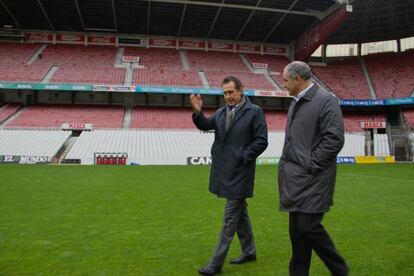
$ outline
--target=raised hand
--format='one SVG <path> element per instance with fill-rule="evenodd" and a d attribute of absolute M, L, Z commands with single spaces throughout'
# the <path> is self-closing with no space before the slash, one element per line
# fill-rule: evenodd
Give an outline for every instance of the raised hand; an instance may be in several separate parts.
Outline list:
<path fill-rule="evenodd" d="M 190 101 L 194 112 L 197 113 L 201 112 L 202 106 L 202 99 L 200 94 L 191 94 L 190 97 Z"/>

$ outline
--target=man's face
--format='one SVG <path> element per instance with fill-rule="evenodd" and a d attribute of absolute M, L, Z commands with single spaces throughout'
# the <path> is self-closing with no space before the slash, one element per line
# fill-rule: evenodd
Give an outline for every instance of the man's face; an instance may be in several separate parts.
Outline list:
<path fill-rule="evenodd" d="M 293 79 L 290 78 L 288 74 L 286 69 L 284 69 L 283 73 L 283 77 L 284 87 L 287 89 L 290 96 L 295 96 L 298 94 L 299 84 L 298 76 L 297 76 Z"/>
<path fill-rule="evenodd" d="M 227 105 L 231 106 L 238 104 L 241 100 L 242 96 L 242 91 L 236 89 L 235 84 L 232 80 L 231 82 L 224 84 L 223 83 L 224 98 Z"/>

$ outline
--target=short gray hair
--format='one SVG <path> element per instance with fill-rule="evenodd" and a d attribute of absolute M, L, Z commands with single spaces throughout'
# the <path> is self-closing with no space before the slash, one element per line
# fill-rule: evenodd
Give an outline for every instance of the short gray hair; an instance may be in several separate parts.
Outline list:
<path fill-rule="evenodd" d="M 297 76 L 299 75 L 303 80 L 309 80 L 311 77 L 311 69 L 307 63 L 300 61 L 294 61 L 290 63 L 285 67 L 289 78 L 293 79 Z"/>

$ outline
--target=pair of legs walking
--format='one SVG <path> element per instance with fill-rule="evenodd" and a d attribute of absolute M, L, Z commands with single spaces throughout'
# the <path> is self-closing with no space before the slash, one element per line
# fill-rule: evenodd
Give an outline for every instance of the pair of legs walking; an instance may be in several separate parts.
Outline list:
<path fill-rule="evenodd" d="M 237 233 L 240 243 L 242 252 L 242 256 L 256 257 L 256 251 L 252 229 L 251 223 L 248 214 L 247 207 L 247 203 L 245 199 L 227 199 L 224 211 L 224 218 L 222 230 L 221 230 L 217 247 L 214 254 L 209 263 L 208 267 L 221 268 L 224 263 L 231 243 L 234 237 L 235 233 Z"/>
<path fill-rule="evenodd" d="M 291 212 L 289 215 L 289 231 L 292 248 L 292 256 L 290 261 L 289 270 L 291 276 L 307 276 L 309 272 L 312 250 L 320 257 L 333 275 L 337 276 L 348 275 L 348 268 L 343 258 L 338 253 L 333 242 L 321 223 L 324 214 L 310 214 L 295 212 Z"/>

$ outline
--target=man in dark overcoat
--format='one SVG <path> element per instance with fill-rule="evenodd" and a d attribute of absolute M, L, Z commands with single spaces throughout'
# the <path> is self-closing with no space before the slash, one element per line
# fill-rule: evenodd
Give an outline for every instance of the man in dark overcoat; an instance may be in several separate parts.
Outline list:
<path fill-rule="evenodd" d="M 284 147 L 279 165 L 279 185 L 280 209 L 289 213 L 289 231 L 292 249 L 292 254 L 289 267 L 290 275 L 297 276 L 308 275 L 311 259 L 312 250 L 314 250 L 326 265 L 333 275 L 348 275 L 348 267 L 343 259 L 338 253 L 331 239 L 321 223 L 324 215 L 333 203 L 333 197 L 336 174 L 336 158 L 344 143 L 344 130 L 342 114 L 337 98 L 312 82 L 311 77 L 311 69 L 306 63 L 295 61 L 286 66 L 283 72 L 283 78 L 284 84 L 293 100 L 289 108 Z"/>
<path fill-rule="evenodd" d="M 234 259 L 229 263 L 238 264 L 256 260 L 256 251 L 251 224 L 248 213 L 246 199 L 253 196 L 253 192 L 255 175 L 256 159 L 266 148 L 268 144 L 267 137 L 267 127 L 263 110 L 251 102 L 243 93 L 243 87 L 241 81 L 237 78 L 232 76 L 223 79 L 223 89 L 226 106 L 220 108 L 210 117 L 206 118 L 202 111 L 202 101 L 201 96 L 192 94 L 190 98 L 193 110 L 193 121 L 197 128 L 204 131 L 215 130 L 215 136 L 211 151 L 212 161 L 209 185 L 209 191 L 219 197 L 226 199 L 223 224 L 216 250 L 208 265 L 199 269 L 199 273 L 203 275 L 214 275 L 220 273 L 223 265 L 231 242 L 236 232 L 240 241 L 242 253 L 240 257 Z"/>

